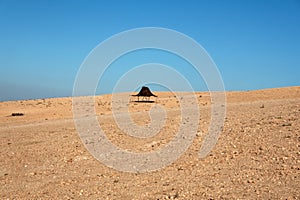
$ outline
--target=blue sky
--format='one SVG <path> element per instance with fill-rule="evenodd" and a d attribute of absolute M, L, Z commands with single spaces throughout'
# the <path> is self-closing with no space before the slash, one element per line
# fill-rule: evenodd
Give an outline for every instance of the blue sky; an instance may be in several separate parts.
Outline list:
<path fill-rule="evenodd" d="M 96 0 L 0 0 L 0 101 L 20 99 L 27 99 L 66 96 L 71 96 L 75 78 L 81 64 L 89 52 L 101 42 L 115 34 L 130 29 L 144 27 L 162 27 L 172 29 L 183 33 L 191 37 L 204 47 L 217 65 L 222 76 L 226 90 L 249 90 L 300 85 L 300 1 L 294 0 L 248 0 L 242 1 L 202 0 L 146 0 L 142 1 L 138 0 L 110 0 L 104 1 Z M 99 89 L 98 93 L 109 93 L 112 85 L 108 85 Z M 191 80 L 197 90 L 202 90 L 202 81 L 199 87 L 192 77 L 186 77 Z M 117 75 L 111 79 L 118 79 Z"/>

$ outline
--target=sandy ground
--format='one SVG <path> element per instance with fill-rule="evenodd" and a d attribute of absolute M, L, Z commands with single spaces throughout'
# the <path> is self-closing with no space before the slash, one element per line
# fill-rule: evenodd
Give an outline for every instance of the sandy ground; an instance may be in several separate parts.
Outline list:
<path fill-rule="evenodd" d="M 0 199 L 7 199 L 300 199 L 300 87 L 283 88 L 242 92 L 227 92 L 227 112 L 223 130 L 217 144 L 208 156 L 200 160 L 198 156 L 199 149 L 207 132 L 210 120 L 210 108 L 211 104 L 209 93 L 197 93 L 198 101 L 201 112 L 197 134 L 192 144 L 186 152 L 172 164 L 160 170 L 147 173 L 135 173 L 121 172 L 108 167 L 97 160 L 86 150 L 75 128 L 72 112 L 72 98 L 45 99 L 7 102 L 0 102 L 0 158 L 1 162 L 0 171 Z M 165 146 L 174 136 L 179 128 L 180 120 L 180 110 L 178 99 L 171 93 L 155 93 L 159 96 L 156 104 L 165 107 L 167 115 L 166 123 L 158 134 L 150 138 L 142 139 L 130 137 L 119 129 L 112 116 L 110 95 L 104 95 L 96 98 L 95 108 L 99 122 L 112 142 L 122 148 L 135 152 L 141 152 L 154 151 Z M 147 111 L 155 104 L 131 102 L 127 105 L 135 124 L 144 125 L 151 121 Z M 12 113 L 24 113 L 24 116 L 11 116 Z M 126 99 L 130 94 L 122 94 Z"/>

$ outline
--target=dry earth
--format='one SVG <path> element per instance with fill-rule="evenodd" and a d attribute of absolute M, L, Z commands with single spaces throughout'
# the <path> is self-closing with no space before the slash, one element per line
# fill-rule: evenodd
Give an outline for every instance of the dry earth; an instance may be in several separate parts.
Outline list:
<path fill-rule="evenodd" d="M 76 131 L 72 115 L 72 98 L 43 99 L 8 102 L 0 102 L 0 157 L 1 161 L 0 174 L 0 199 L 7 199 L 300 199 L 300 105 L 300 87 L 283 88 L 241 92 L 227 92 L 226 117 L 223 130 L 216 146 L 206 158 L 202 159 L 198 158 L 199 149 L 207 132 L 210 120 L 210 108 L 211 104 L 209 93 L 197 93 L 198 100 L 201 113 L 197 134 L 190 148 L 174 163 L 160 170 L 147 173 L 135 173 L 121 172 L 110 168 L 95 159 L 85 148 Z M 180 121 L 180 110 L 178 100 L 172 93 L 157 93 L 159 97 L 157 104 L 166 107 L 167 117 L 165 125 L 158 134 L 150 138 L 140 139 L 131 137 L 121 131 L 114 122 L 111 110 L 111 95 L 104 95 L 96 98 L 95 108 L 100 124 L 110 140 L 121 148 L 138 152 L 153 151 L 164 147 L 177 132 Z M 141 126 L 150 122 L 150 118 L 147 112 L 154 104 L 132 102 L 127 105 L 134 121 Z M 24 116 L 11 116 L 12 113 L 24 113 Z M 126 98 L 130 94 L 121 94 Z"/>

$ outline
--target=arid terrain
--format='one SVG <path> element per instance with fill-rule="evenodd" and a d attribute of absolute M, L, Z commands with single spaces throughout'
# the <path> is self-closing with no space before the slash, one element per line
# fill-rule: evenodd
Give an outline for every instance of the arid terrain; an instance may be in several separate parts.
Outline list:
<path fill-rule="evenodd" d="M 72 112 L 72 98 L 61 98 L 0 102 L 0 158 L 1 162 L 0 171 L 0 199 L 123 199 L 127 200 L 136 199 L 240 199 L 300 199 L 300 87 L 283 88 L 238 92 L 227 92 L 226 115 L 223 130 L 216 145 L 207 157 L 200 159 L 198 153 L 209 126 L 210 122 L 211 101 L 209 93 L 203 92 L 196 93 L 200 110 L 199 126 L 193 143 L 181 157 L 172 164 L 154 172 L 142 173 L 135 173 L 123 172 L 110 168 L 96 159 L 87 151 L 76 130 Z M 129 136 L 119 129 L 114 120 L 111 107 L 111 95 L 96 96 L 95 109 L 100 124 L 110 141 L 121 148 L 136 152 L 143 152 L 154 151 L 165 146 L 175 135 L 180 125 L 180 108 L 178 100 L 172 92 L 153 92 L 158 95 L 157 103 L 140 103 L 132 102 L 128 103 L 128 109 L 135 123 L 143 126 L 151 121 L 148 112 L 153 105 L 160 105 L 166 109 L 167 118 L 163 127 L 159 133 L 153 137 L 142 139 Z M 13 113 L 24 113 L 20 116 L 12 116 Z M 129 98 L 130 94 L 122 94 L 125 98 Z"/>

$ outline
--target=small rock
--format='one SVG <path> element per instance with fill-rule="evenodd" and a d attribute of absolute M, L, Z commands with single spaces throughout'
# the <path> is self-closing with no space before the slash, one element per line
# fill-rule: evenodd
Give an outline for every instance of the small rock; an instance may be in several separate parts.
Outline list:
<path fill-rule="evenodd" d="M 286 123 L 282 124 L 282 126 L 291 126 L 293 124 L 289 123 Z"/>
<path fill-rule="evenodd" d="M 116 179 L 112 182 L 117 183 L 120 181 L 117 179 Z"/>
<path fill-rule="evenodd" d="M 32 176 L 36 175 L 38 173 L 34 172 L 30 172 L 29 175 Z"/>
<path fill-rule="evenodd" d="M 177 170 L 179 171 L 183 170 L 183 167 L 178 167 Z"/>
<path fill-rule="evenodd" d="M 201 132 L 197 132 L 196 135 L 198 137 L 203 135 L 203 133 Z"/>
<path fill-rule="evenodd" d="M 12 113 L 11 116 L 23 116 L 25 114 L 23 113 Z"/>

